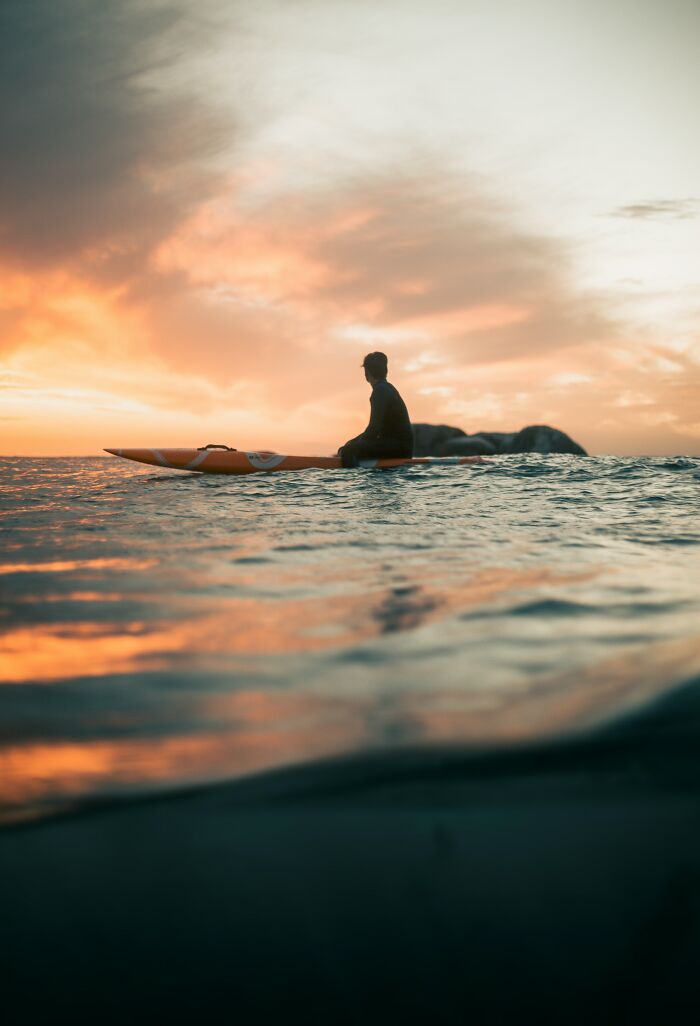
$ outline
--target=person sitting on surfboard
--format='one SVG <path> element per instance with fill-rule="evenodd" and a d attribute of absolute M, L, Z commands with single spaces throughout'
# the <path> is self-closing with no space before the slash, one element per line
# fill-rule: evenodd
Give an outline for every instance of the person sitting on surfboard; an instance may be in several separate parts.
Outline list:
<path fill-rule="evenodd" d="M 397 389 L 387 381 L 388 363 L 387 356 L 379 351 L 366 355 L 362 364 L 367 382 L 373 387 L 370 399 L 371 413 L 369 424 L 363 433 L 345 443 L 338 451 L 343 467 L 356 467 L 360 459 L 391 458 L 411 458 L 413 454 L 413 435 L 407 408 Z"/>

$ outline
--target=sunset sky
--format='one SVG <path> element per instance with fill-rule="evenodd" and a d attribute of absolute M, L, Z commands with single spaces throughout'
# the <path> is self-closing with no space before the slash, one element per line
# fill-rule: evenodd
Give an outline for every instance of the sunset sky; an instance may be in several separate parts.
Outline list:
<path fill-rule="evenodd" d="M 534 422 L 561 427 L 593 453 L 700 453 L 700 135 L 698 131 L 700 4 L 694 0 L 200 0 L 3 0 L 0 10 L 0 454 L 90 454 L 109 446 L 228 445 L 303 453 L 328 453 L 367 423 L 369 391 L 358 366 L 367 350 L 384 349 L 413 419 L 474 430 L 513 430 Z"/>

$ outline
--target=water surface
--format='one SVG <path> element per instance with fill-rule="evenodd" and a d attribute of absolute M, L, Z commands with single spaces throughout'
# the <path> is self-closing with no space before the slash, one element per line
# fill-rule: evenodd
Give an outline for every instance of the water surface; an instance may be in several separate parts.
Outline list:
<path fill-rule="evenodd" d="M 261 474 L 238 478 L 162 472 L 110 458 L 0 459 L 0 595 L 0 807 L 5 820 L 41 814 L 87 797 L 134 793 L 238 776 L 334 754 L 437 744 L 492 746 L 574 732 L 612 720 L 691 680 L 700 673 L 700 459 L 587 458 L 528 455 L 495 458 L 481 466 Z"/>

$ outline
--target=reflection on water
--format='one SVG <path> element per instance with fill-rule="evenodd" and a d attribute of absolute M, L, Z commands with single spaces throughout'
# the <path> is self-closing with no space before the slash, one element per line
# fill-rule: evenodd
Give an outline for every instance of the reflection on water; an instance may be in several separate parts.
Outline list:
<path fill-rule="evenodd" d="M 3 781 L 3 799 L 6 804 L 6 820 L 50 808 L 57 799 L 99 794 L 108 781 L 110 788 L 125 789 L 219 779 L 326 755 L 364 742 L 363 720 L 351 703 L 333 703 L 330 708 L 305 696 L 268 695 L 262 692 L 244 692 L 234 696 L 217 710 L 216 703 L 206 711 L 210 714 L 219 712 L 221 719 L 208 722 L 209 729 L 201 733 L 160 737 L 126 737 L 106 740 L 64 741 L 11 745 L 0 751 L 0 777 Z"/>
<path fill-rule="evenodd" d="M 698 560 L 697 512 L 700 462 L 515 457 L 476 468 L 270 475 L 241 480 L 158 474 L 108 460 L 2 460 L 4 557 L 0 565 L 0 784 L 6 817 L 35 814 L 64 799 L 232 776 L 339 752 L 425 742 L 494 744 L 579 728 L 617 714 L 699 672 L 697 575 L 687 572 Z M 648 499 L 663 493 L 664 518 Z"/>
<path fill-rule="evenodd" d="M 634 709 L 689 673 L 700 674 L 700 643 L 660 643 L 651 650 L 629 652 L 581 673 L 556 675 L 524 690 L 516 688 L 467 697 L 463 690 L 442 691 L 426 700 L 425 692 L 394 692 L 378 701 L 367 695 L 330 697 L 322 694 L 245 691 L 219 696 L 208 694 L 192 704 L 188 735 L 150 734 L 151 724 L 112 714 L 102 729 L 131 736 L 95 740 L 11 743 L 0 749 L 0 779 L 3 783 L 4 819 L 12 820 L 50 810 L 57 800 L 95 795 L 105 790 L 121 790 L 217 780 L 363 748 L 426 743 L 466 743 L 481 747 L 528 740 L 605 721 L 612 710 Z M 95 718 L 92 729 L 99 734 L 100 723 Z M 137 736 L 144 728 L 148 736 Z"/>
<path fill-rule="evenodd" d="M 228 655 L 280 654 L 352 646 L 381 634 L 412 629 L 447 616 L 456 609 L 465 610 L 505 593 L 548 583 L 590 579 L 592 572 L 556 576 L 547 571 L 494 568 L 478 572 L 463 584 L 443 582 L 441 589 L 406 584 L 376 591 L 329 594 L 323 598 L 300 597 L 291 601 L 287 595 L 262 598 L 219 597 L 215 602 L 201 597 L 191 598 L 182 607 L 173 599 L 167 620 L 145 617 L 121 623 L 81 621 L 77 610 L 68 623 L 50 623 L 7 630 L 0 638 L 4 682 L 46 682 L 82 676 L 140 672 L 168 666 L 174 658 L 194 660 L 204 668 Z M 100 592 L 49 595 L 44 601 L 69 603 L 106 602 Z M 106 601 L 128 603 L 131 610 L 136 603 L 134 597 L 110 594 Z M 24 602 L 37 603 L 34 595 Z M 287 583 L 297 580 L 296 572 Z"/>
<path fill-rule="evenodd" d="M 9 563 L 0 565 L 0 575 L 22 573 L 60 573 L 85 569 L 96 570 L 144 570 L 149 568 L 157 562 L 153 559 L 136 560 L 124 559 L 85 559 L 81 560 L 70 560 L 30 563 Z"/>

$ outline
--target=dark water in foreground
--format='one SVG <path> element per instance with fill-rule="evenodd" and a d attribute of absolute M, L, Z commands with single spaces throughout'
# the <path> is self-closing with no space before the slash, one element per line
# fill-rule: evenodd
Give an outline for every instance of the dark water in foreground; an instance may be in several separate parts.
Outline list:
<path fill-rule="evenodd" d="M 700 459 L 531 457 L 502 457 L 479 467 L 271 474 L 243 478 L 184 475 L 104 458 L 0 459 L 0 595 L 0 814 L 7 820 L 43 814 L 81 798 L 151 791 L 301 763 L 328 755 L 433 745 L 494 746 L 580 731 L 626 714 L 700 676 Z"/>

